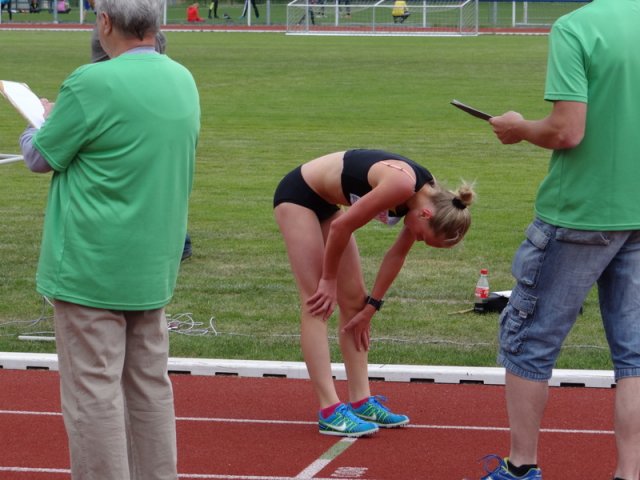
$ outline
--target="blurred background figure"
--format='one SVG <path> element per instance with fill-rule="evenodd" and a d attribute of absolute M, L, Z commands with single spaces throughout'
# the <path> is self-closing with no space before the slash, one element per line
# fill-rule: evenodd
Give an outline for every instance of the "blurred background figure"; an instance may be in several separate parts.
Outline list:
<path fill-rule="evenodd" d="M 395 0 L 394 5 L 392 11 L 392 16 L 395 23 L 403 23 L 410 15 L 407 5 L 405 0 Z"/>
<path fill-rule="evenodd" d="M 191 4 L 187 7 L 186 13 L 187 17 L 187 21 L 191 23 L 194 22 L 204 22 L 204 19 L 200 17 L 199 12 L 199 5 L 196 1 L 195 3 Z"/>

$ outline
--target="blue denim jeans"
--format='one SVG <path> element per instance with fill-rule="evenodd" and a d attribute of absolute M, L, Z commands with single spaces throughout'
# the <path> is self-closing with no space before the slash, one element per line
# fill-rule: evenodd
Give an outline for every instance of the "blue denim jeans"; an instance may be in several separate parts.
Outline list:
<path fill-rule="evenodd" d="M 536 219 L 527 227 L 526 238 L 514 256 L 512 271 L 517 283 L 512 291 L 508 305 L 501 314 L 499 338 L 500 346 L 498 360 L 509 372 L 529 380 L 544 381 L 550 378 L 562 344 L 577 318 L 581 307 L 592 286 L 597 282 L 601 313 L 614 367 L 616 380 L 626 377 L 640 376 L 640 231 L 586 231 L 557 227 Z"/>

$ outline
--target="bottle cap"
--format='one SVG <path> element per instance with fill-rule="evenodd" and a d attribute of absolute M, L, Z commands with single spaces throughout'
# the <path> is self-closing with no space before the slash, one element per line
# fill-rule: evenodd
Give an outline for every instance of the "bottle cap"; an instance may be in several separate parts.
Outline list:
<path fill-rule="evenodd" d="M 481 274 L 486 275 L 488 274 L 488 269 L 481 269 L 480 272 Z"/>

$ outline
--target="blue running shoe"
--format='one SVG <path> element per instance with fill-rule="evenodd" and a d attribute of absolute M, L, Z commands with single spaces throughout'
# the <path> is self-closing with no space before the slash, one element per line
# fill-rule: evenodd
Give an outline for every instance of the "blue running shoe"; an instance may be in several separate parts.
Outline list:
<path fill-rule="evenodd" d="M 319 420 L 319 433 L 329 435 L 352 437 L 357 437 L 374 434 L 379 430 L 377 425 L 373 423 L 363 421 L 353 414 L 351 410 L 344 404 L 340 404 L 336 409 L 332 415 L 325 419 L 320 412 L 318 416 Z"/>
<path fill-rule="evenodd" d="M 508 458 L 502 458 L 496 455 L 488 455 L 483 458 L 485 471 L 488 475 L 481 478 L 481 480 L 542 480 L 542 474 L 540 468 L 532 468 L 523 476 L 517 476 L 509 472 L 507 464 Z M 498 463 L 494 470 L 489 470 L 487 466 L 494 461 L 497 461 Z"/>
<path fill-rule="evenodd" d="M 409 418 L 405 415 L 396 414 L 392 412 L 385 406 L 379 402 L 387 402 L 386 396 L 370 396 L 368 401 L 355 410 L 350 404 L 351 411 L 360 419 L 368 422 L 372 422 L 383 428 L 390 428 L 399 427 L 405 425 L 409 422 Z"/>

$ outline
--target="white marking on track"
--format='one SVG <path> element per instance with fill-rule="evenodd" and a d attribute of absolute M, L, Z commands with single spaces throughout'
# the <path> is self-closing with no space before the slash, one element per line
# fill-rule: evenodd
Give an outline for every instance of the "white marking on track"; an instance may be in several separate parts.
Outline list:
<path fill-rule="evenodd" d="M 357 438 L 344 437 L 346 438 L 342 438 L 325 452 L 317 459 L 300 472 L 295 478 L 298 479 L 312 479 L 332 461 L 345 451 L 349 447 L 354 444 Z"/>
<path fill-rule="evenodd" d="M 308 421 L 280 420 L 258 419 L 244 419 L 213 417 L 177 417 L 176 421 L 227 423 L 250 423 L 265 424 L 288 425 L 314 425 L 318 422 Z M 509 427 L 457 425 L 410 424 L 403 427 L 404 428 L 448 430 L 491 431 L 509 431 Z M 542 428 L 541 433 L 575 434 L 598 435 L 614 435 L 614 431 L 610 430 L 584 429 L 568 429 Z M 31 411 L 9 410 L 0 410 L 0 415 L 62 416 L 61 412 Z"/>

